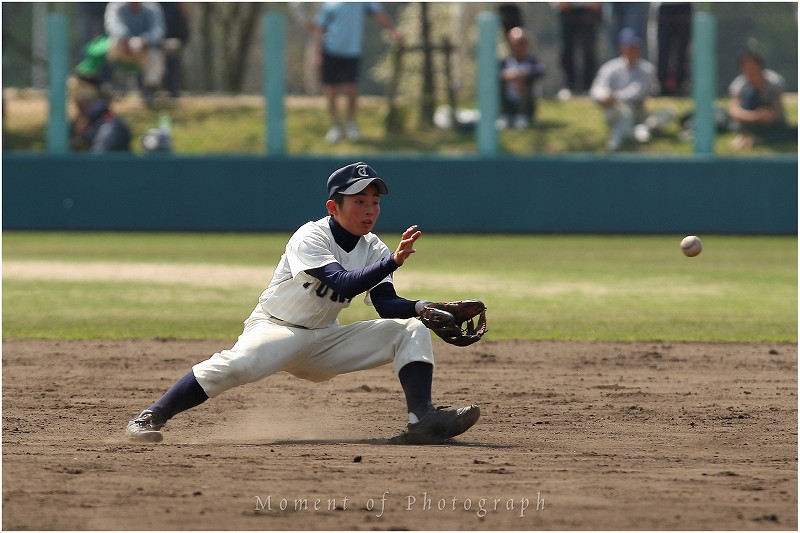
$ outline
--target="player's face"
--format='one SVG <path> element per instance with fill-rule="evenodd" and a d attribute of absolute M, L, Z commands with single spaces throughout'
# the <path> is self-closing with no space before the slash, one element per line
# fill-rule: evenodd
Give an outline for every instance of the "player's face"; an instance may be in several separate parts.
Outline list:
<path fill-rule="evenodd" d="M 641 47 L 636 45 L 627 45 L 623 46 L 620 46 L 621 55 L 627 59 L 629 64 L 634 65 L 640 59 L 641 55 Z"/>
<path fill-rule="evenodd" d="M 742 59 L 741 66 L 741 70 L 747 79 L 751 84 L 760 85 L 760 81 L 763 75 L 761 65 L 756 61 L 750 58 L 746 57 Z"/>
<path fill-rule="evenodd" d="M 330 213 L 343 228 L 352 234 L 362 236 L 372 231 L 380 213 L 380 196 L 376 186 L 370 185 L 361 192 L 357 194 L 344 196 L 343 203 L 339 205 L 329 200 L 328 208 Z"/>

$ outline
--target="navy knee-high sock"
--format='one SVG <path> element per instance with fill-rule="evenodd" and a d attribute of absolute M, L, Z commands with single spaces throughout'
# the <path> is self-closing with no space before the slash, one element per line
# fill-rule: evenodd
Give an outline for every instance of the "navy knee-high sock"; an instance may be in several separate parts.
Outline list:
<path fill-rule="evenodd" d="M 418 361 L 414 361 L 403 366 L 399 371 L 398 376 L 405 394 L 409 413 L 413 413 L 417 418 L 421 418 L 429 410 L 433 407 L 431 391 L 432 387 L 433 365 L 429 363 Z"/>
<path fill-rule="evenodd" d="M 177 414 L 197 406 L 207 400 L 208 396 L 197 381 L 191 369 L 188 373 L 181 378 L 157 401 L 147 410 L 153 411 L 157 420 L 164 423 Z"/>

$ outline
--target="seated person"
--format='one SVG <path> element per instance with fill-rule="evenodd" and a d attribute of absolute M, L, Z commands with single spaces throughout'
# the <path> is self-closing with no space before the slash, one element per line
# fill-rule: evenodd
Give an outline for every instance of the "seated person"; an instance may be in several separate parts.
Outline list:
<path fill-rule="evenodd" d="M 153 105 L 156 90 L 160 87 L 165 70 L 165 57 L 163 49 L 165 34 L 165 22 L 162 7 L 156 2 L 110 2 L 105 13 L 105 30 L 111 40 L 107 58 L 111 62 L 139 68 L 142 74 L 142 93 L 149 108 Z"/>
<path fill-rule="evenodd" d="M 729 118 L 736 122 L 733 128 L 741 132 L 734 138 L 733 145 L 736 149 L 750 148 L 759 141 L 764 142 L 778 142 L 789 139 L 794 133 L 787 126 L 785 113 L 782 101 L 782 94 L 786 83 L 782 76 L 765 67 L 763 58 L 755 51 L 744 51 L 739 57 L 740 75 L 733 80 L 729 87 L 730 100 Z"/>
<path fill-rule="evenodd" d="M 545 74 L 545 66 L 537 58 L 530 54 L 530 38 L 526 30 L 520 27 L 514 27 L 507 33 L 507 38 L 510 54 L 501 61 L 500 72 L 501 117 L 498 121 L 498 129 L 506 129 L 511 123 L 517 129 L 526 129 L 534 119 L 536 110 L 536 96 L 534 92 L 534 83 Z"/>
<path fill-rule="evenodd" d="M 130 129 L 123 119 L 112 112 L 107 99 L 103 98 L 96 79 L 84 78 L 73 76 L 68 82 L 72 99 L 77 108 L 77 115 L 70 125 L 70 147 L 76 151 L 87 151 L 93 153 L 101 153 L 113 151 L 130 151 L 131 133 Z"/>
<path fill-rule="evenodd" d="M 592 84 L 589 95 L 603 110 L 610 133 L 606 148 L 610 151 L 618 151 L 627 140 L 634 139 L 644 143 L 650 139 L 650 128 L 644 123 L 647 119 L 645 105 L 648 98 L 659 91 L 655 66 L 641 57 L 642 40 L 631 28 L 625 28 L 620 32 L 619 43 L 619 56 L 603 64 L 599 70 Z"/>
<path fill-rule="evenodd" d="M 110 39 L 105 35 L 99 35 L 84 46 L 82 59 L 74 69 L 74 74 L 81 78 L 99 86 L 103 95 L 110 98 L 112 93 L 112 77 L 111 68 L 107 60 L 107 56 L 110 46 Z"/>

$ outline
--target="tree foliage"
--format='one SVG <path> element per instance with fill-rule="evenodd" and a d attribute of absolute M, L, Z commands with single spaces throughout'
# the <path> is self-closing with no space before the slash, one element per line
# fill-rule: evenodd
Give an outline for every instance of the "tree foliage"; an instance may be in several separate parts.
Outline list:
<path fill-rule="evenodd" d="M 253 44 L 261 13 L 265 6 L 263 3 L 209 3 L 196 3 L 198 20 L 194 23 L 202 29 L 197 35 L 197 39 L 200 43 L 200 59 L 203 89 L 237 93 L 242 92 L 250 54 L 250 49 Z"/>

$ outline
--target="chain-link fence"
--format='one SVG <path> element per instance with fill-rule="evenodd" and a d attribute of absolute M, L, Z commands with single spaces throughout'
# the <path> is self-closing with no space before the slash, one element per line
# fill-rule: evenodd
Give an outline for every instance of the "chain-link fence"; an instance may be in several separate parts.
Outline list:
<path fill-rule="evenodd" d="M 318 110 L 318 120 L 306 119 L 315 124 L 327 121 L 314 56 L 313 36 L 308 26 L 320 4 L 314 3 L 210 3 L 163 3 L 165 10 L 184 6 L 188 33 L 175 57 L 171 86 L 166 79 L 156 96 L 155 112 L 142 106 L 138 73 L 115 68 L 110 79 L 114 110 L 132 122 L 137 139 L 147 128 L 155 126 L 166 110 L 174 120 L 188 116 L 181 102 L 203 102 L 193 121 L 202 129 L 203 117 L 220 110 L 236 115 L 234 130 L 245 138 L 229 143 L 219 140 L 218 151 L 263 151 L 263 121 L 264 37 L 260 20 L 269 9 L 286 13 L 286 90 L 293 99 L 310 98 L 299 107 Z M 413 104 L 422 98 L 423 86 L 433 90 L 435 105 L 450 103 L 470 107 L 475 105 L 477 14 L 488 10 L 500 14 L 503 23 L 508 22 L 508 6 L 533 37 L 532 52 L 546 65 L 546 73 L 538 88 L 541 98 L 555 98 L 569 83 L 566 72 L 564 15 L 556 3 L 428 3 L 429 45 L 450 50 L 447 55 L 439 51 L 432 55 L 432 84 L 425 85 L 421 3 L 385 3 L 384 8 L 404 34 L 407 49 L 399 71 L 391 43 L 375 20 L 366 21 L 364 52 L 361 62 L 360 94 L 381 98 L 389 91 Z M 7 3 L 3 4 L 3 113 L 4 149 L 35 150 L 44 149 L 44 128 L 47 118 L 47 15 L 53 11 L 65 13 L 69 20 L 70 64 L 75 66 L 85 59 L 87 41 L 103 32 L 103 3 Z M 725 98 L 728 84 L 738 74 L 737 53 L 744 48 L 758 49 L 769 67 L 784 75 L 787 92 L 797 92 L 797 3 L 687 3 L 684 13 L 702 10 L 715 15 L 718 25 L 718 95 Z M 644 39 L 644 56 L 657 64 L 660 57 L 668 57 L 663 82 L 675 97 L 689 97 L 691 85 L 690 53 L 681 46 L 680 32 L 688 30 L 689 19 L 663 8 L 674 4 L 625 2 L 602 4 L 592 30 L 592 52 L 596 66 L 616 55 L 615 35 L 623 25 L 636 27 Z M 498 34 L 498 58 L 507 52 L 503 35 Z M 575 69 L 581 72 L 585 58 L 575 53 Z M 671 55 L 659 56 L 659 50 L 677 43 Z M 663 39 L 665 32 L 673 32 L 676 39 Z M 210 130 L 207 135 L 220 137 L 223 132 Z"/>

